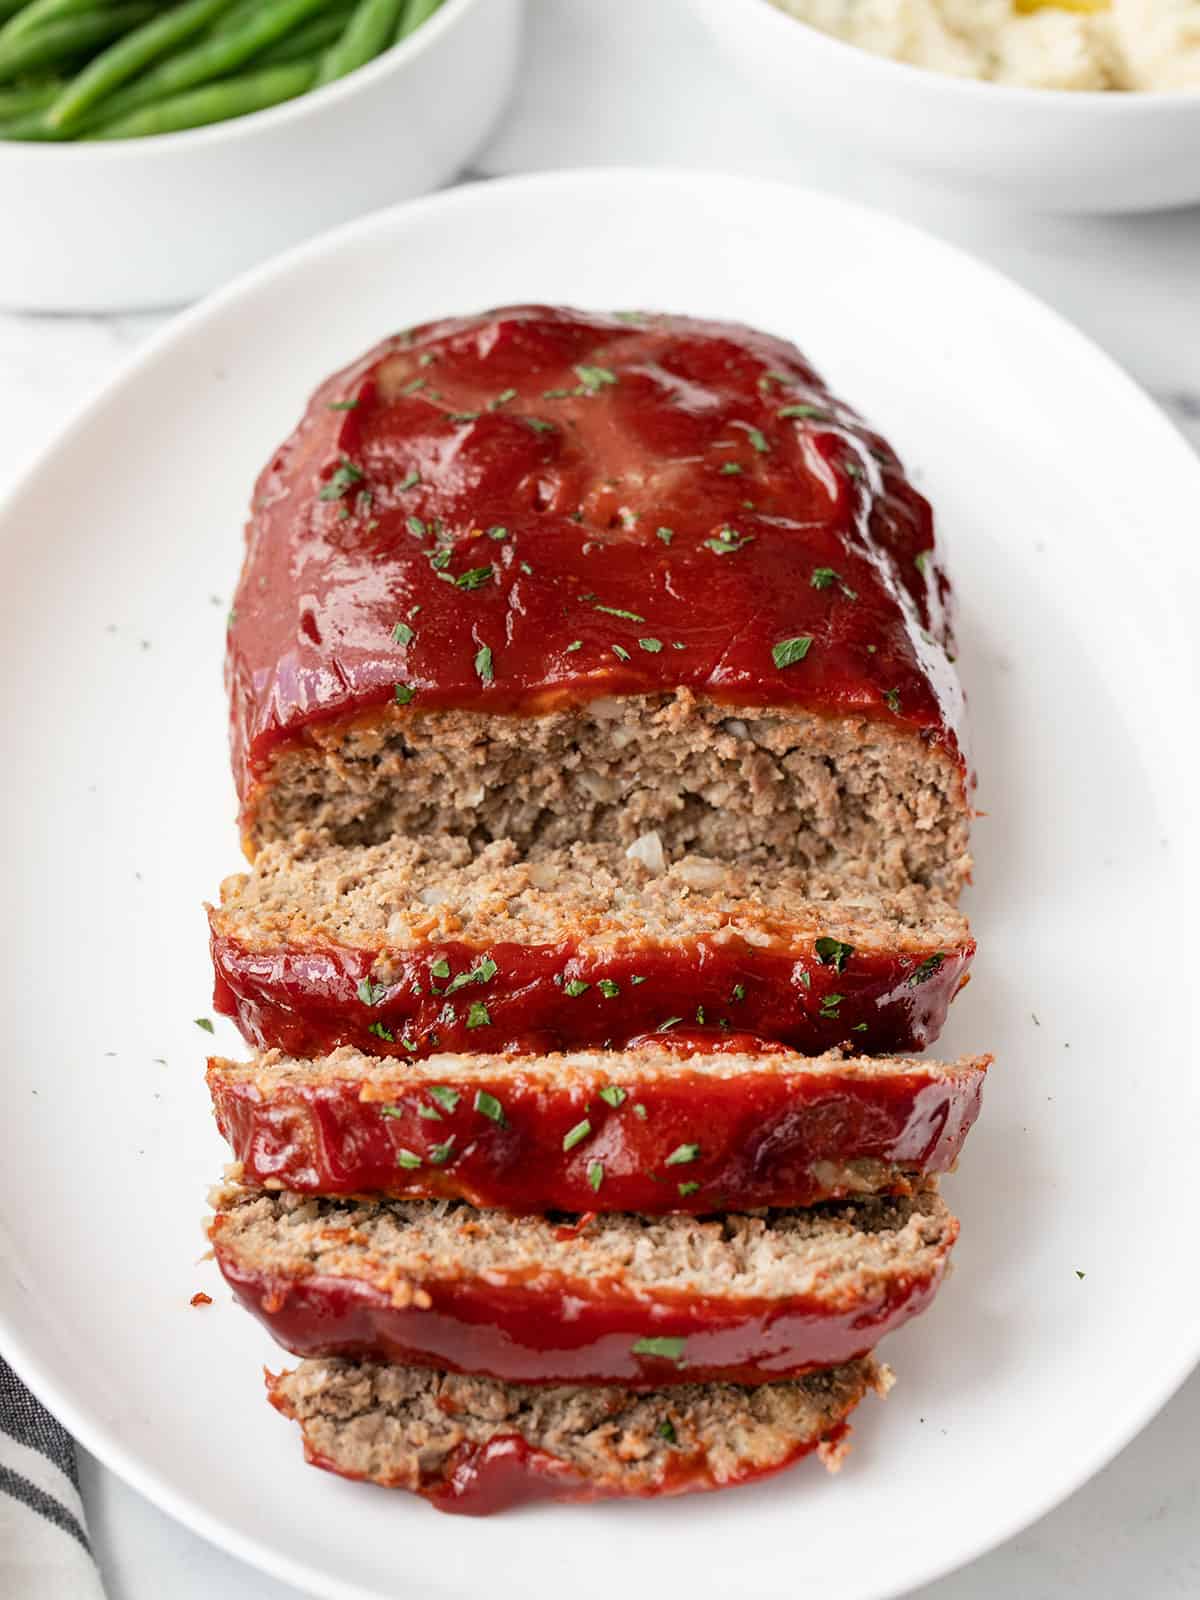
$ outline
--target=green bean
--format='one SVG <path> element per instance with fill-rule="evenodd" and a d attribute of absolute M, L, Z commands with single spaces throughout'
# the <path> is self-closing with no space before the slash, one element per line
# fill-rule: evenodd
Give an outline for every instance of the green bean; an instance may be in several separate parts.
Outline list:
<path fill-rule="evenodd" d="M 99 140 L 140 138 L 170 133 L 247 115 L 303 94 L 313 86 L 316 72 L 316 61 L 274 67 L 210 84 L 167 99 L 102 124 L 86 137 Z"/>
<path fill-rule="evenodd" d="M 230 74 L 324 6 L 328 0 L 261 0 L 253 16 L 241 28 L 211 34 L 197 42 L 192 48 L 164 60 L 105 102 L 106 120 L 128 114 Z"/>
<path fill-rule="evenodd" d="M 442 0 L 407 0 L 396 31 L 395 42 L 398 43 L 413 33 L 433 15 L 442 3 Z"/>
<path fill-rule="evenodd" d="M 391 44 L 399 19 L 401 0 L 359 0 L 340 38 L 325 52 L 318 69 L 317 86 L 332 82 L 363 66 Z"/>
<path fill-rule="evenodd" d="M 32 113 L 39 113 L 49 105 L 61 90 L 61 80 L 54 80 L 46 83 L 16 86 L 0 90 L 0 123 Z"/>
<path fill-rule="evenodd" d="M 94 0 L 26 0 L 0 31 L 0 41 L 19 37 L 49 22 L 63 17 L 104 10 L 104 5 Z"/>
<path fill-rule="evenodd" d="M 19 13 L 29 0 L 0 0 L 0 21 L 12 17 L 15 13 Z"/>
<path fill-rule="evenodd" d="M 339 8 L 336 12 L 315 17 L 254 57 L 253 66 L 277 65 L 317 56 L 341 36 L 351 13 L 348 8 Z"/>
<path fill-rule="evenodd" d="M 153 14 L 153 8 L 142 4 L 132 4 L 50 22 L 27 35 L 5 41 L 0 46 L 0 81 L 14 79 L 34 68 L 58 65 L 65 60 L 96 48 L 131 28 L 138 26 Z"/>
<path fill-rule="evenodd" d="M 89 109 L 150 64 L 205 28 L 232 4 L 234 0 L 184 0 L 184 2 L 129 33 L 91 60 L 71 83 L 46 116 L 50 126 L 68 130 L 79 124 Z"/>

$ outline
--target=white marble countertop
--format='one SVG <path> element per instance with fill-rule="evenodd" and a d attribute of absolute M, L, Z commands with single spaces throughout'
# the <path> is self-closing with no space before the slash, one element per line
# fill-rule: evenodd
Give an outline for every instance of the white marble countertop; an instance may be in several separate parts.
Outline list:
<path fill-rule="evenodd" d="M 901 215 L 988 260 L 1073 319 L 1150 390 L 1200 449 L 1200 210 L 1117 219 L 1039 217 L 1003 211 L 853 161 L 838 149 L 819 148 L 766 108 L 728 72 L 683 0 L 532 0 L 522 85 L 507 117 L 474 163 L 481 177 L 576 165 L 688 166 L 774 177 L 833 190 Z M 1104 1473 L 1036 1527 L 964 1571 L 920 1592 L 926 1600 L 992 1600 L 1015 1593 L 1051 1600 L 1138 1596 L 1140 1600 L 1194 1600 L 1200 1585 L 1200 1375 Z M 164 318 L 153 316 L 63 318 L 0 314 L 0 489 L 88 393 L 104 381 Z M 221 1554 L 161 1514 L 92 1459 L 82 1461 L 84 1497 L 110 1600 L 283 1600 L 296 1592 Z"/>

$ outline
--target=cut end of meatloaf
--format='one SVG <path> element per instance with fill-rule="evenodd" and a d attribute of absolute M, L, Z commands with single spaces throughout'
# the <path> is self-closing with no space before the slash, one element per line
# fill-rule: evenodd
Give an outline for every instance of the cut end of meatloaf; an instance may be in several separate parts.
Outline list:
<path fill-rule="evenodd" d="M 357 1204 L 341 1200 L 245 1190 L 234 1184 L 218 1190 L 210 1232 L 221 1269 L 283 1282 L 311 1277 L 352 1279 L 387 1293 L 395 1304 L 416 1303 L 424 1286 L 476 1280 L 527 1285 L 605 1285 L 605 1293 L 630 1299 L 699 1294 L 730 1302 L 805 1299 L 832 1313 L 888 1294 L 896 1285 L 936 1279 L 957 1236 L 958 1224 L 931 1183 L 908 1196 L 858 1198 L 811 1208 L 713 1216 L 599 1214 L 577 1227 L 563 1225 L 569 1219 L 483 1211 L 455 1202 L 382 1200 Z"/>
<path fill-rule="evenodd" d="M 521 851 L 552 850 L 580 841 L 629 846 L 648 833 L 656 833 L 668 859 L 692 852 L 720 860 L 800 869 L 850 893 L 865 884 L 892 891 L 919 884 L 954 899 L 969 876 L 969 807 L 960 760 L 916 731 L 865 718 L 829 718 L 796 711 L 722 706 L 681 690 L 668 696 L 608 698 L 540 716 L 505 717 L 458 709 L 424 713 L 411 706 L 388 706 L 348 724 L 313 724 L 299 744 L 281 747 L 247 801 L 244 832 L 249 855 L 305 829 L 323 832 L 338 844 L 376 844 L 395 835 L 451 834 L 477 846 L 508 839 Z"/>
<path fill-rule="evenodd" d="M 253 871 L 226 878 L 212 919 L 214 931 L 252 950 L 331 943 L 380 952 L 454 940 L 482 950 L 496 943 L 549 945 L 569 941 L 581 950 L 609 951 L 712 937 L 778 951 L 809 950 L 816 936 L 826 935 L 866 952 L 924 953 L 964 947 L 970 940 L 968 921 L 941 897 L 912 889 L 888 893 L 796 866 L 728 862 L 696 854 L 671 861 L 658 833 L 643 835 L 631 845 L 585 844 L 539 848 L 527 855 L 512 838 L 492 841 L 475 851 L 467 840 L 439 835 L 393 839 L 369 847 L 337 846 L 326 835 L 303 829 L 291 842 L 267 845 L 255 859 Z"/>
<path fill-rule="evenodd" d="M 869 1390 L 885 1395 L 892 1381 L 889 1370 L 865 1359 L 789 1381 L 766 1385 L 690 1384 L 647 1393 L 616 1387 L 535 1387 L 393 1365 L 309 1359 L 292 1371 L 266 1377 L 271 1404 L 301 1427 L 307 1460 L 344 1476 L 419 1493 L 444 1510 L 479 1515 L 537 1500 L 645 1497 L 735 1486 L 780 1470 L 811 1451 L 820 1451 L 829 1470 L 837 1470 L 845 1453 L 846 1418 Z"/>

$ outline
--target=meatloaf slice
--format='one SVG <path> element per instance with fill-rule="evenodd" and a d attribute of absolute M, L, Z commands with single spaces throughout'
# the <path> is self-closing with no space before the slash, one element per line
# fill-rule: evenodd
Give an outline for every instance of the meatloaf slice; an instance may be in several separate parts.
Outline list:
<path fill-rule="evenodd" d="M 816 1053 L 842 1043 L 867 1053 L 921 1049 L 936 1038 L 975 951 L 965 917 L 924 890 L 882 895 L 790 868 L 731 864 L 693 855 L 668 864 L 657 835 L 646 835 L 630 855 L 619 846 L 578 845 L 523 854 L 511 839 L 473 851 L 465 840 L 437 836 L 342 848 L 307 832 L 290 845 L 267 845 L 251 872 L 225 880 L 220 908 L 210 910 L 217 1010 L 234 1017 L 250 1043 L 302 1058 L 347 1044 L 376 1055 L 415 1057 L 435 1050 L 544 1052 L 609 1045 L 680 1031 L 750 1034 Z"/>
<path fill-rule="evenodd" d="M 869 1390 L 886 1395 L 892 1374 L 868 1359 L 814 1373 L 796 1380 L 754 1387 L 690 1384 L 649 1392 L 613 1387 L 531 1387 L 399 1366 L 338 1360 L 306 1361 L 292 1371 L 266 1377 L 271 1404 L 301 1427 L 307 1461 L 340 1475 L 417 1492 L 440 1510 L 480 1516 L 536 1501 L 673 1495 L 745 1484 L 778 1471 L 816 1449 L 830 1471 L 836 1471 L 847 1449 L 848 1415 Z"/>
<path fill-rule="evenodd" d="M 988 1060 L 980 1057 L 946 1065 L 921 1059 L 807 1058 L 783 1052 L 676 1054 L 648 1045 L 632 1052 L 584 1052 L 553 1056 L 439 1055 L 414 1063 L 373 1060 L 347 1048 L 316 1061 L 297 1061 L 272 1052 L 247 1063 L 212 1059 L 207 1076 L 217 1120 L 248 1185 L 316 1194 L 458 1199 L 517 1212 L 568 1211 L 708 1212 L 770 1205 L 793 1207 L 859 1193 L 908 1191 L 923 1177 L 952 1168 L 979 1109 Z M 670 1159 L 679 1149 L 692 1153 L 686 1164 Z"/>
<path fill-rule="evenodd" d="M 856 1358 L 930 1302 L 942 1276 L 958 1227 L 932 1185 L 906 1197 L 862 1199 L 817 1207 L 701 1219 L 690 1215 L 515 1216 L 456 1203 L 388 1200 L 360 1203 L 231 1189 L 218 1193 L 210 1234 L 218 1265 L 236 1294 L 285 1347 L 300 1355 L 389 1360 L 522 1382 L 659 1384 L 714 1380 L 757 1383 Z M 692 1148 L 681 1145 L 664 1163 L 672 1177 L 687 1170 Z"/>
<path fill-rule="evenodd" d="M 628 318 L 539 307 L 513 307 L 428 325 L 387 341 L 323 385 L 258 480 L 227 646 L 234 761 L 248 853 L 303 826 L 325 827 L 344 844 L 444 831 L 481 841 L 510 837 L 521 846 L 631 840 L 657 828 L 669 850 L 815 865 L 894 888 L 916 881 L 954 895 L 967 873 L 968 783 L 945 578 L 937 558 L 930 510 L 885 442 L 833 396 L 791 344 L 743 327 L 669 316 Z"/>

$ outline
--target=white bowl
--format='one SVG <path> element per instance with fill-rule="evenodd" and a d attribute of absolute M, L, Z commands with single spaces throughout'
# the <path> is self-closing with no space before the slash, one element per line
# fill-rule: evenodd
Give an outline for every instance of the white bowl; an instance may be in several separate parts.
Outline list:
<path fill-rule="evenodd" d="M 894 62 L 833 38 L 777 9 L 769 0 L 691 0 L 737 69 L 787 107 L 808 130 L 842 141 L 880 159 L 1036 209 L 1112 212 L 1179 206 L 1200 201 L 1200 93 L 1097 93 L 1024 89 L 966 80 Z"/>
<path fill-rule="evenodd" d="M 208 127 L 156 138 L 92 144 L 0 143 L 0 213 L 6 220 L 0 258 L 0 307 L 55 311 L 113 311 L 169 305 L 192 299 L 267 256 L 346 219 L 435 188 L 459 170 L 483 140 L 509 97 L 518 61 L 522 0 L 450 0 L 407 41 L 339 82 L 269 110 Z"/>

